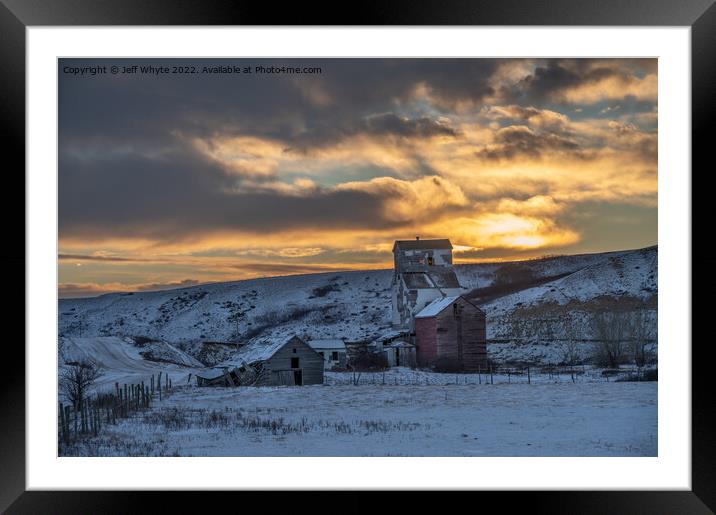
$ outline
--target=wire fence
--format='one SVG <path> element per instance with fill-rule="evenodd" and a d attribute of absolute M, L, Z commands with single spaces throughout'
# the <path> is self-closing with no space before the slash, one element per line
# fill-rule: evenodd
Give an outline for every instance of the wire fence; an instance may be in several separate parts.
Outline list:
<path fill-rule="evenodd" d="M 84 399 L 77 399 L 73 402 L 63 403 L 59 401 L 58 424 L 58 442 L 66 445 L 88 436 L 96 436 L 105 425 L 116 424 L 118 419 L 126 418 L 135 412 L 148 409 L 155 400 L 161 401 L 173 388 L 172 380 L 169 376 L 160 372 L 157 376 L 152 375 L 148 382 L 142 381 L 135 384 L 123 384 L 115 383 L 115 392 L 99 392 Z"/>
<path fill-rule="evenodd" d="M 597 382 L 631 380 L 637 381 L 651 380 L 644 370 L 633 368 L 609 369 L 597 369 L 583 365 L 521 365 L 513 366 L 493 365 L 477 371 L 452 373 L 403 368 L 390 368 L 383 371 L 326 372 L 324 385 L 344 385 L 428 386 L 467 385 L 487 385 L 520 383 L 528 384 Z"/>

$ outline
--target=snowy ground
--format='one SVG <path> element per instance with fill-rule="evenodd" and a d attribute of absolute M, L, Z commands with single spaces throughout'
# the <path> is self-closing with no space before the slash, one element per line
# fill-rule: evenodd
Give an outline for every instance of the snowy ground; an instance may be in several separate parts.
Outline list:
<path fill-rule="evenodd" d="M 178 387 L 150 410 L 103 429 L 102 434 L 67 451 L 68 455 L 295 456 L 657 456 L 657 382 L 608 382 L 598 376 L 586 374 L 573 384 L 568 376 L 560 379 L 509 382 L 501 377 L 492 384 L 476 383 L 477 377 L 433 374 L 397 385 L 377 375 L 359 385 L 351 384 L 352 375 L 330 374 L 328 381 L 335 384 L 298 387 L 218 388 Z M 394 379 L 411 377 L 404 371 L 399 371 Z M 451 380 L 461 384 L 446 384 Z"/>

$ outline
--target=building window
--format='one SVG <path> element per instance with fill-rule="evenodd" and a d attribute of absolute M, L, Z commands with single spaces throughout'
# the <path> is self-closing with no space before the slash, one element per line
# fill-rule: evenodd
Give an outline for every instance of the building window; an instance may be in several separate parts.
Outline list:
<path fill-rule="evenodd" d="M 332 351 L 332 360 L 334 361 L 338 361 L 339 359 L 339 353 L 336 351 Z"/>
<path fill-rule="evenodd" d="M 297 349 L 295 347 L 294 349 L 293 347 L 292 351 L 295 355 L 297 353 Z"/>
<path fill-rule="evenodd" d="M 322 358 L 325 358 L 325 356 L 324 352 L 323 353 L 322 351 L 318 353 L 320 354 Z"/>
<path fill-rule="evenodd" d="M 292 369 L 299 368 L 299 358 L 291 358 L 291 367 Z"/>
<path fill-rule="evenodd" d="M 453 303 L 453 308 L 454 318 L 456 319 L 460 318 L 460 311 L 459 306 L 456 302 L 454 305 Z"/>
<path fill-rule="evenodd" d="M 434 264 L 434 258 L 431 256 L 430 255 L 427 259 L 427 263 L 429 266 L 433 266 Z"/>

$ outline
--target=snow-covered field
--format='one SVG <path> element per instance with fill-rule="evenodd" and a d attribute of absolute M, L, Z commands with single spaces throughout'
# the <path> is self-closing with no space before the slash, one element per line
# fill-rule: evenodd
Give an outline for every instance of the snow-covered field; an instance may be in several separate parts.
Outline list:
<path fill-rule="evenodd" d="M 456 272 L 466 293 L 487 312 L 488 355 L 494 364 L 513 363 L 511 375 L 451 374 L 396 368 L 375 375 L 328 372 L 323 386 L 289 387 L 197 388 L 192 375 L 230 357 L 237 347 L 227 342 L 246 342 L 256 337 L 283 339 L 297 334 L 304 339 L 337 338 L 370 341 L 392 331 L 390 320 L 391 270 L 359 271 L 272 278 L 205 285 L 169 291 L 107 294 L 96 298 L 59 301 L 59 356 L 61 369 L 88 357 L 98 362 L 104 372 L 94 390 L 113 391 L 114 384 L 147 382 L 160 372 L 171 379 L 174 389 L 147 409 L 103 427 L 99 435 L 62 448 L 61 455 L 128 456 L 186 455 L 213 456 L 655 456 L 657 451 L 657 382 L 615 382 L 590 365 L 579 366 L 574 381 L 563 367 L 559 374 L 544 373 L 543 366 L 564 362 L 566 341 L 579 343 L 585 364 L 595 338 L 589 319 L 601 311 L 639 313 L 648 329 L 642 338 L 652 341 L 653 368 L 656 363 L 657 247 L 639 250 L 553 258 L 521 262 L 456 266 Z M 530 385 L 522 367 L 531 364 Z"/>
<path fill-rule="evenodd" d="M 427 386 L 418 379 L 413 383 L 391 384 L 390 377 L 382 385 L 382 373 L 358 385 L 351 384 L 352 375 L 332 373 L 328 380 L 335 384 L 299 387 L 219 388 L 178 387 L 150 409 L 103 429 L 102 434 L 67 450 L 68 455 L 209 456 L 657 456 L 657 382 L 607 382 L 598 375 L 586 375 L 573 384 L 568 377 L 546 379 L 539 375 L 530 385 L 523 380 L 510 383 L 503 377 L 491 384 L 477 384 L 475 375 L 457 377 L 458 384 L 448 384 L 455 376 L 435 373 Z M 404 369 L 393 373 L 403 379 L 411 377 L 411 372 Z"/>

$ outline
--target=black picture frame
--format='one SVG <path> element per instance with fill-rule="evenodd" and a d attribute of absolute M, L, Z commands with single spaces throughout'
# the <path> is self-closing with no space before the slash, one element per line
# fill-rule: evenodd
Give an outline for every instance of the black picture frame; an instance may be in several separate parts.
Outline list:
<path fill-rule="evenodd" d="M 692 170 L 683 170 L 691 175 L 693 195 L 705 195 L 707 188 L 693 188 L 697 166 L 705 173 L 709 146 L 708 128 L 716 117 L 714 95 L 716 86 L 716 7 L 713 0 L 551 0 L 484 0 L 465 2 L 453 0 L 369 2 L 344 10 L 333 10 L 321 4 L 285 3 L 279 7 L 266 3 L 227 0 L 208 2 L 185 0 L 0 0 L 0 111 L 3 128 L 3 161 L 14 166 L 4 167 L 6 192 L 25 190 L 23 175 L 25 164 L 25 29 L 32 26 L 125 25 L 460 25 L 691 26 L 692 116 Z M 479 502 L 497 501 L 513 510 L 521 505 L 534 512 L 570 513 L 712 513 L 716 508 L 716 446 L 713 420 L 714 408 L 706 347 L 692 346 L 692 491 L 488 492 L 478 494 Z M 160 495 L 163 511 L 179 505 L 182 512 L 193 511 L 194 506 L 221 505 L 231 493 L 207 492 L 198 493 L 174 492 L 169 496 L 160 493 L 92 492 L 25 492 L 25 356 L 17 338 L 4 341 L 10 366 L 4 367 L 2 387 L 2 437 L 0 441 L 0 509 L 9 513 L 122 513 L 147 511 L 153 506 L 147 501 Z M 9 291 L 24 291 L 24 284 L 17 270 L 25 264 L 25 227 L 13 223 L 21 207 L 11 201 L 11 194 L 1 206 L 6 224 L 6 241 L 0 258 L 9 278 Z M 696 284 L 702 292 L 716 283 L 713 272 L 716 259 L 698 253 L 707 242 L 692 241 L 692 274 L 704 273 Z M 340 505 L 340 511 L 364 511 L 372 506 L 365 492 L 352 492 Z M 710 219 L 704 203 L 692 197 L 693 230 Z M 692 301 L 693 330 L 703 326 L 708 304 Z M 402 510 L 424 503 L 423 495 L 416 493 L 400 501 Z M 18 316 L 10 318 L 8 306 L 6 322 L 17 325 Z M 249 493 L 241 493 L 243 502 L 252 502 Z M 20 310 L 17 296 L 13 296 L 14 310 Z M 299 498 L 317 494 L 301 493 Z"/>

